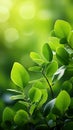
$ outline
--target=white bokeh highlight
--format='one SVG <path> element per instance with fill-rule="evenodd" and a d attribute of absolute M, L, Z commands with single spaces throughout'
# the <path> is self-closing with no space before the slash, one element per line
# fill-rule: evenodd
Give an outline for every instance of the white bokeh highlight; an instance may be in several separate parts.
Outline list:
<path fill-rule="evenodd" d="M 17 30 L 18 29 L 13 28 L 9 28 L 5 30 L 5 40 L 10 43 L 17 41 L 19 38 L 19 34 Z"/>
<path fill-rule="evenodd" d="M 33 19 L 35 15 L 35 8 L 34 4 L 30 2 L 27 2 L 23 4 L 20 6 L 19 12 L 20 16 L 24 19 Z"/>

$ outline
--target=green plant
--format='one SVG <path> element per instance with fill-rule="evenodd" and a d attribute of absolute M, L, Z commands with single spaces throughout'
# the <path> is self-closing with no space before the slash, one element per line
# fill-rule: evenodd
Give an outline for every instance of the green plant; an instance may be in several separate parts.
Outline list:
<path fill-rule="evenodd" d="M 34 73 L 39 72 L 40 72 L 41 76 L 39 79 L 35 79 L 31 81 L 30 82 L 30 77 L 28 73 L 24 67 L 19 63 L 15 62 L 12 69 L 11 74 L 11 78 L 14 83 L 17 86 L 13 89 L 7 89 L 10 91 L 15 93 L 15 95 L 11 96 L 11 99 L 16 101 L 13 107 L 11 108 L 6 107 L 3 113 L 2 127 L 3 127 L 8 130 L 8 121 L 9 121 L 11 125 L 10 125 L 9 129 L 13 130 L 20 130 L 26 128 L 26 130 L 30 130 L 28 129 L 35 130 L 63 130 L 72 129 L 73 127 L 73 39 L 72 37 L 73 33 L 70 24 L 67 22 L 62 20 L 58 20 L 55 22 L 54 29 L 49 38 L 49 42 L 44 44 L 42 48 L 42 55 L 39 55 L 39 54 L 35 52 L 31 52 L 30 55 L 31 58 L 34 62 L 34 66 L 29 68 L 29 71 L 33 71 Z M 10 112 L 10 116 L 6 114 Z"/>

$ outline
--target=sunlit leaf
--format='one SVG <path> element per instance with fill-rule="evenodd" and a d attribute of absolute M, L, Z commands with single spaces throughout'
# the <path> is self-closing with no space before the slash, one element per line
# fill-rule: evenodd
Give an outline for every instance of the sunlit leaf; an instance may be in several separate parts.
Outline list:
<path fill-rule="evenodd" d="M 55 35 L 60 38 L 67 38 L 71 30 L 71 27 L 69 23 L 63 20 L 57 20 L 55 23 L 54 27 Z"/>
<path fill-rule="evenodd" d="M 42 94 L 40 90 L 40 89 L 33 87 L 29 90 L 29 97 L 32 102 L 39 102 L 41 98 Z"/>
<path fill-rule="evenodd" d="M 25 96 L 23 95 L 14 95 L 16 96 L 11 96 L 10 99 L 13 100 L 24 99 Z"/>
<path fill-rule="evenodd" d="M 33 114 L 36 107 L 36 104 L 32 104 L 30 108 L 29 113 L 32 115 Z"/>
<path fill-rule="evenodd" d="M 63 48 L 61 47 L 57 49 L 56 52 L 56 56 L 59 61 L 60 62 L 65 65 L 68 65 L 69 63 L 69 53 Z"/>
<path fill-rule="evenodd" d="M 41 89 L 45 89 L 45 87 L 42 82 L 38 81 L 34 83 L 33 86 L 33 87 Z"/>
<path fill-rule="evenodd" d="M 56 99 L 55 106 L 60 112 L 61 114 L 65 114 L 64 113 L 68 108 L 70 104 L 71 100 L 69 94 L 64 90 L 60 92 Z"/>
<path fill-rule="evenodd" d="M 40 72 L 41 72 L 42 68 L 39 66 L 32 66 L 34 67 L 30 67 L 29 70 L 29 71 Z"/>
<path fill-rule="evenodd" d="M 53 54 L 51 49 L 48 43 L 45 43 L 42 49 L 43 56 L 45 57 L 47 61 L 52 61 L 53 57 Z"/>
<path fill-rule="evenodd" d="M 51 76 L 57 71 L 58 67 L 58 63 L 56 61 L 52 61 L 54 62 L 49 63 L 47 69 L 46 70 L 46 74 L 49 76 Z"/>
<path fill-rule="evenodd" d="M 41 89 L 42 95 L 42 97 L 38 105 L 38 109 L 39 108 L 45 103 L 46 103 L 46 102 L 48 98 L 48 93 L 46 89 Z"/>
<path fill-rule="evenodd" d="M 25 68 L 20 64 L 16 62 L 15 62 L 12 69 L 11 74 L 11 78 L 14 83 L 21 88 L 25 87 L 27 84 L 29 80 L 29 75 Z"/>
<path fill-rule="evenodd" d="M 30 55 L 31 59 L 36 63 L 40 65 L 42 65 L 44 62 L 41 58 L 39 54 L 35 52 L 31 52 Z"/>
<path fill-rule="evenodd" d="M 73 48 L 73 30 L 72 30 L 69 35 L 68 39 L 68 43 L 71 48 Z"/>
<path fill-rule="evenodd" d="M 17 93 L 21 93 L 23 92 L 13 89 L 7 89 L 8 91 Z"/>
<path fill-rule="evenodd" d="M 52 50 L 57 51 L 55 50 L 59 47 L 62 47 L 64 45 L 60 44 L 60 42 L 59 38 L 55 37 L 49 37 L 49 44 Z"/>

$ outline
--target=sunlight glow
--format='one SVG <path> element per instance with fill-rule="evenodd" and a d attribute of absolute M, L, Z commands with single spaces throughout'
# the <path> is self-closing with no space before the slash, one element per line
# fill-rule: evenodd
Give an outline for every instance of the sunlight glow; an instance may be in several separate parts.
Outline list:
<path fill-rule="evenodd" d="M 38 14 L 38 18 L 42 20 L 49 20 L 49 19 L 52 15 L 50 11 L 46 10 L 40 10 Z"/>
<path fill-rule="evenodd" d="M 16 42 L 14 41 L 18 40 L 19 36 L 18 31 L 14 28 L 7 28 L 9 29 L 5 30 L 5 40 L 8 42 Z"/>
<path fill-rule="evenodd" d="M 25 3 L 24 4 L 20 6 L 20 11 L 19 9 L 20 16 L 24 19 L 33 19 L 35 15 L 35 7 L 33 3 L 27 2 Z"/>
<path fill-rule="evenodd" d="M 11 8 L 13 3 L 12 4 L 12 0 L 0 0 L 0 7 L 2 5 L 8 7 L 6 8 Z"/>
<path fill-rule="evenodd" d="M 4 23 L 5 22 L 9 19 L 10 13 L 9 14 L 9 9 L 5 6 L 0 5 L 0 23 Z"/>

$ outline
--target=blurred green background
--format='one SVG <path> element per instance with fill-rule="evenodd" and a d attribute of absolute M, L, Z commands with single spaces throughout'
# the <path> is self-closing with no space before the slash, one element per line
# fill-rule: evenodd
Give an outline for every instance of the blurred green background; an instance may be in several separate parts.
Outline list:
<path fill-rule="evenodd" d="M 22 64 L 27 68 L 33 65 L 33 63 L 29 56 L 30 52 L 33 51 L 41 53 L 41 49 L 42 45 L 46 42 L 48 42 L 48 38 L 55 22 L 58 19 L 62 19 L 68 21 L 73 27 L 73 0 L 0 0 L 0 115 L 3 110 L 5 105 L 10 104 L 10 100 L 9 99 L 10 95 L 6 89 L 13 87 L 10 79 L 10 74 L 13 63 L 16 61 Z"/>

